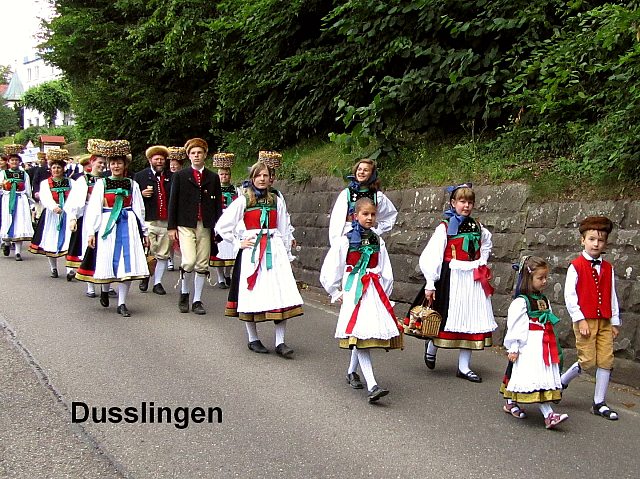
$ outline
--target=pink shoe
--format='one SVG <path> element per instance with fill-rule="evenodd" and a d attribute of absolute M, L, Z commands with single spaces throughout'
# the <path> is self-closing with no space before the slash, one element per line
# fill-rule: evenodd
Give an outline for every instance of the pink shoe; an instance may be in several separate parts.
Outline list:
<path fill-rule="evenodd" d="M 564 421 L 568 419 L 568 414 L 551 413 L 545 419 L 545 429 L 555 429 L 557 425 Z"/>

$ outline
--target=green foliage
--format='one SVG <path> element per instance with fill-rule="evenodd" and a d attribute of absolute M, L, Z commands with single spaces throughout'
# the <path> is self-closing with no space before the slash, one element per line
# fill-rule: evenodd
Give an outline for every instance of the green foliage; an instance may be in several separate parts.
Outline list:
<path fill-rule="evenodd" d="M 18 112 L 4 104 L 0 104 L 0 134 L 5 135 L 10 135 L 14 133 L 20 129 L 19 122 L 19 117 Z"/>
<path fill-rule="evenodd" d="M 58 111 L 67 112 L 71 111 L 71 94 L 67 83 L 63 80 L 52 80 L 30 88 L 24 93 L 20 101 L 22 106 L 33 109 L 43 114 L 48 125 L 53 127 Z"/>
<path fill-rule="evenodd" d="M 75 141 L 79 138 L 76 126 L 63 126 L 50 128 L 41 126 L 33 126 L 26 129 L 18 131 L 14 136 L 15 143 L 24 145 L 30 140 L 35 146 L 39 146 L 40 144 L 39 140 L 41 135 L 62 136 L 64 137 L 67 144 Z"/>
<path fill-rule="evenodd" d="M 0 65 L 0 84 L 7 84 L 10 82 L 12 74 L 12 67 L 8 65 Z"/>

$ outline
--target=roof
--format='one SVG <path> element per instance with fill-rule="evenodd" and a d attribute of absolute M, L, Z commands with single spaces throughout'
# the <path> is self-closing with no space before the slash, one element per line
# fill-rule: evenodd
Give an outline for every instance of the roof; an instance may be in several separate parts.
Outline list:
<path fill-rule="evenodd" d="M 5 92 L 3 96 L 5 100 L 10 101 L 19 101 L 24 93 L 24 89 L 17 72 L 13 72 L 12 76 L 6 92 Z"/>
<path fill-rule="evenodd" d="M 8 89 L 8 84 L 0 84 L 0 96 L 4 97 L 4 95 Z"/>
<path fill-rule="evenodd" d="M 66 141 L 64 136 L 63 136 L 40 135 L 40 143 L 49 143 L 64 144 Z"/>

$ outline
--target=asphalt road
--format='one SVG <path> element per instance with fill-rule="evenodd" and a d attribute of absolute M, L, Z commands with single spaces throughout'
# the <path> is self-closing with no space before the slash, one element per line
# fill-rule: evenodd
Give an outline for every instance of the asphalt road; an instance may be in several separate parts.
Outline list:
<path fill-rule="evenodd" d="M 344 380 L 349 353 L 339 350 L 333 338 L 337 310 L 327 305 L 322 295 L 305 291 L 305 316 L 289 321 L 286 343 L 297 351 L 292 361 L 273 354 L 274 325 L 259 325 L 259 333 L 272 354 L 260 356 L 248 350 L 243 324 L 223 316 L 226 292 L 207 285 L 203 300 L 209 313 L 204 316 L 177 313 L 176 273 L 168 273 L 164 283 L 169 295 L 141 294 L 133 284 L 127 304 L 133 317 L 124 319 L 115 313 L 115 304 L 106 309 L 84 295 L 84 283 L 49 278 L 45 259 L 27 254 L 22 264 L 0 256 L 1 297 L 0 308 L 0 477 L 142 478 L 319 477 L 476 478 L 639 477 L 640 392 L 628 388 L 612 387 L 607 402 L 620 412 L 620 421 L 610 422 L 589 413 L 593 389 L 590 377 L 573 381 L 557 411 L 569 413 L 570 419 L 557 430 L 547 431 L 537 407 L 528 405 L 529 418 L 520 421 L 504 413 L 498 389 L 507 359 L 495 348 L 474 354 L 472 365 L 485 381 L 477 385 L 455 377 L 457 352 L 440 351 L 436 370 L 428 371 L 422 360 L 423 342 L 407 337 L 405 351 L 373 352 L 373 363 L 378 382 L 392 392 L 375 405 L 367 404 L 365 391 L 352 390 Z M 214 408 L 214 423 L 191 423 L 180 429 L 173 423 L 71 423 L 74 401 L 97 407 L 141 408 L 141 402 L 172 408 Z"/>

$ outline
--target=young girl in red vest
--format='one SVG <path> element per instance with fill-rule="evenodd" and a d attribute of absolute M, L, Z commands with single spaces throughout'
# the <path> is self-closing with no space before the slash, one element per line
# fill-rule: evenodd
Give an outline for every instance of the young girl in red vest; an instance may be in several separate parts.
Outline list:
<path fill-rule="evenodd" d="M 565 301 L 567 309 L 572 319 L 578 355 L 578 361 L 569 368 L 562 376 L 562 383 L 565 387 L 584 370 L 595 370 L 596 380 L 594 397 L 591 413 L 612 420 L 618 420 L 618 414 L 607 406 L 605 399 L 611 372 L 614 363 L 613 342 L 619 332 L 620 320 L 617 296 L 615 290 L 615 277 L 611 263 L 600 259 L 607 244 L 608 237 L 613 228 L 613 223 L 605 216 L 591 216 L 583 220 L 580 225 L 581 243 L 584 249 L 581 255 L 572 261 L 568 269 L 565 284 Z"/>
<path fill-rule="evenodd" d="M 443 317 L 438 335 L 426 342 L 424 360 L 429 369 L 435 369 L 437 348 L 460 349 L 458 364 L 457 377 L 473 382 L 482 382 L 481 377 L 469 367 L 473 350 L 481 350 L 492 344 L 492 333 L 497 327 L 492 310 L 491 297 L 493 289 L 489 282 L 490 274 L 487 264 L 492 248 L 491 233 L 471 216 L 475 203 L 475 195 L 470 182 L 446 188 L 449 195 L 449 208 L 444 214 L 445 218 L 437 227 L 420 257 L 419 266 L 426 280 L 424 290 L 420 291 L 410 309 L 426 302 Z M 404 323 L 409 324 L 408 313 Z"/>
<path fill-rule="evenodd" d="M 362 389 L 363 385 L 357 373 L 357 367 L 360 366 L 368 387 L 368 402 L 374 402 L 388 394 L 388 390 L 378 386 L 373 373 L 370 354 L 372 348 L 394 349 L 401 346 L 398 327 L 389 298 L 393 288 L 393 276 L 390 261 L 383 240 L 372 231 L 376 218 L 376 207 L 370 198 L 361 198 L 355 202 L 354 220 L 352 229 L 332 245 L 324 261 L 320 275 L 320 280 L 326 291 L 330 294 L 332 302 L 337 301 L 342 303 L 335 334 L 341 348 L 351 349 L 351 359 L 347 374 L 347 381 L 353 389 Z"/>
<path fill-rule="evenodd" d="M 509 364 L 501 390 L 506 400 L 503 410 L 519 419 L 525 418 L 526 414 L 518 403 L 539 403 L 539 407 L 545 419 L 545 427 L 550 430 L 567 419 L 569 415 L 555 413 L 549 402 L 561 400 L 560 364 L 561 354 L 553 326 L 560 320 L 552 313 L 549 301 L 542 293 L 548 282 L 549 266 L 541 257 L 525 256 L 520 263 L 518 280 L 513 301 L 508 309 L 507 328 L 504 344 L 508 351 Z"/>

